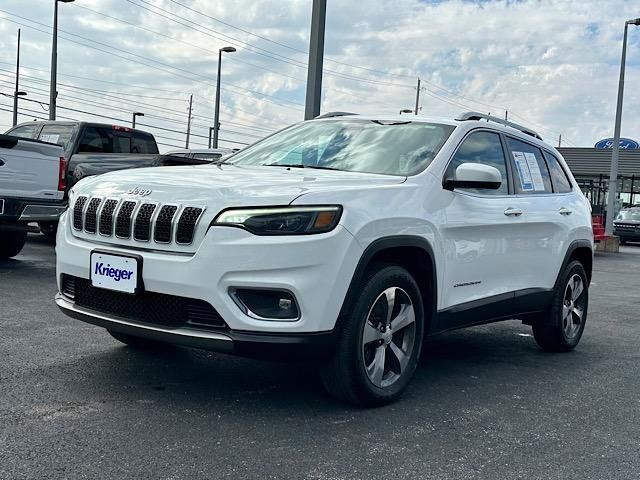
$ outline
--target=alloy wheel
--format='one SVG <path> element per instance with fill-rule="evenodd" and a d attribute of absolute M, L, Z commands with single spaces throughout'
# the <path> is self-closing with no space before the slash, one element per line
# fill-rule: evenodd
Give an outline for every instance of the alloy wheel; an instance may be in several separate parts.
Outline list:
<path fill-rule="evenodd" d="M 378 296 L 368 313 L 364 326 L 362 338 L 362 353 L 366 372 L 370 381 L 376 386 L 380 388 L 388 387 L 398 381 L 408 366 L 413 353 L 416 337 L 415 311 L 411 298 L 401 287 L 389 287 Z"/>
<path fill-rule="evenodd" d="M 584 283 L 582 278 L 579 274 L 575 274 L 570 277 L 566 286 L 563 300 L 562 313 L 562 324 L 565 335 L 567 339 L 572 339 L 578 334 L 583 320 L 586 303 L 586 299 Z"/>

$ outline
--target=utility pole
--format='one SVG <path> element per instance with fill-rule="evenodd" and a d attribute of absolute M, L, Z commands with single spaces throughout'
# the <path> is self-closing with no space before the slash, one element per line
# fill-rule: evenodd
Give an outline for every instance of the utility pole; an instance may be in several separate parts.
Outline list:
<path fill-rule="evenodd" d="M 188 149 L 189 147 L 190 134 L 191 126 L 192 110 L 192 106 L 193 94 L 191 94 L 190 97 L 189 101 L 188 118 L 187 128 L 186 139 L 185 148 Z"/>
<path fill-rule="evenodd" d="M 212 147 L 212 133 L 214 129 L 214 127 L 209 127 L 209 133 L 208 144 L 208 148 L 211 149 Z"/>
<path fill-rule="evenodd" d="M 614 133 L 614 142 L 612 150 L 612 155 L 606 213 L 605 235 L 609 236 L 613 234 L 613 223 L 615 211 L 615 206 L 617 194 L 618 166 L 619 160 L 619 149 L 622 111 L 624 91 L 624 83 L 628 26 L 631 25 L 640 25 L 640 18 L 629 20 L 625 22 L 621 60 L 620 74 L 618 92 L 615 122 Z"/>
<path fill-rule="evenodd" d="M 419 78 L 418 77 L 417 84 L 416 100 L 415 105 L 415 115 L 418 115 L 419 109 L 419 105 L 421 86 L 421 79 Z"/>
<path fill-rule="evenodd" d="M 18 112 L 19 84 L 19 77 L 20 55 L 20 49 L 21 31 L 22 30 L 18 29 L 17 46 L 17 51 L 16 72 L 14 97 L 13 112 L 13 116 L 12 125 L 15 126 L 17 125 Z"/>
<path fill-rule="evenodd" d="M 309 120 L 317 117 L 320 113 L 322 90 L 322 79 L 326 13 L 326 0 L 313 0 L 310 40 L 307 81 L 305 109 L 305 120 Z"/>

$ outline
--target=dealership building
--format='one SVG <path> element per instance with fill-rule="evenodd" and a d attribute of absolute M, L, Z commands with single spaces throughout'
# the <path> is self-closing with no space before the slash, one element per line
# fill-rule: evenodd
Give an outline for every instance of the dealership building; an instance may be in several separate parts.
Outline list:
<path fill-rule="evenodd" d="M 597 143 L 595 148 L 576 148 L 562 147 L 558 149 L 565 159 L 578 183 L 592 205 L 594 213 L 603 213 L 606 209 L 606 196 L 608 189 L 612 152 L 609 139 Z M 618 189 L 623 206 L 634 205 L 640 205 L 640 150 L 636 141 L 626 141 L 621 143 L 619 158 Z"/>

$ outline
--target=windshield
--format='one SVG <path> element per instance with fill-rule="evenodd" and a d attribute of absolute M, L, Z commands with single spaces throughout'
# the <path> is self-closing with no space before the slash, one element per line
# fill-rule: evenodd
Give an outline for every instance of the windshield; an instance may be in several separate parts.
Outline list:
<path fill-rule="evenodd" d="M 640 209 L 636 210 L 624 210 L 620 211 L 616 218 L 616 220 L 617 220 L 640 221 Z"/>
<path fill-rule="evenodd" d="M 307 168 L 320 168 L 347 171 L 406 176 L 413 175 L 425 169 L 433 159 L 455 127 L 448 125 L 412 122 L 388 122 L 353 119 L 341 119 L 328 121 L 310 121 L 299 124 L 278 133 L 243 150 L 232 157 L 230 163 L 237 165 L 273 166 Z"/>

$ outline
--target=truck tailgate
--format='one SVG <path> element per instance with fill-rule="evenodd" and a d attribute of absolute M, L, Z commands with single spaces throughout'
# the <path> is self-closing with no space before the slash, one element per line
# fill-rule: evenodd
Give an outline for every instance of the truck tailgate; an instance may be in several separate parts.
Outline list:
<path fill-rule="evenodd" d="M 0 198 L 11 197 L 34 199 L 63 199 L 64 192 L 58 190 L 60 170 L 60 159 L 63 155 L 63 149 L 58 145 L 46 143 L 29 139 L 4 135 L 0 135 Z"/>

